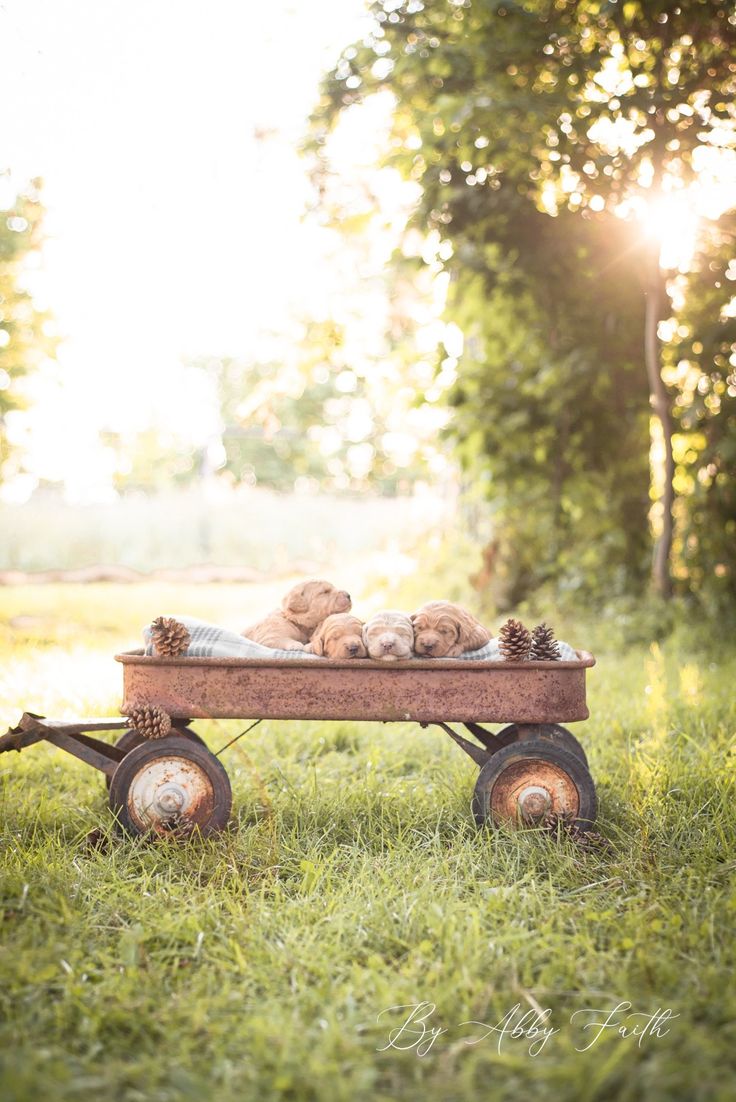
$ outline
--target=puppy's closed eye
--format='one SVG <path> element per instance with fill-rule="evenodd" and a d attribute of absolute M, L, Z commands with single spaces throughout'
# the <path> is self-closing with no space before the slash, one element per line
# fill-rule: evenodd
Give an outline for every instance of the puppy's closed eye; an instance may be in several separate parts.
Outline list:
<path fill-rule="evenodd" d="M 410 618 L 405 614 L 391 609 L 375 614 L 363 629 L 363 640 L 369 656 L 373 659 L 391 662 L 411 657 L 413 640 L 413 627 Z"/>
<path fill-rule="evenodd" d="M 489 641 L 490 636 L 487 630 L 468 612 L 461 606 L 445 601 L 434 601 L 426 604 L 414 614 L 413 619 L 415 630 L 415 650 L 418 655 L 429 658 L 456 657 L 465 652 L 479 648 Z"/>
<path fill-rule="evenodd" d="M 312 636 L 307 650 L 317 655 L 334 659 L 348 660 L 366 657 L 366 651 L 362 638 L 362 622 L 356 617 L 345 613 L 329 615 Z"/>

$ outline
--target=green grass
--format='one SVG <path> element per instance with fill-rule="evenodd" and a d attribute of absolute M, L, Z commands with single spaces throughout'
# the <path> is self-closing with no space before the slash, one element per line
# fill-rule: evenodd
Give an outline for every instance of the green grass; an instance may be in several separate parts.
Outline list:
<path fill-rule="evenodd" d="M 591 720 L 574 728 L 586 747 L 600 797 L 600 828 L 613 842 L 610 852 L 587 852 L 535 832 L 477 832 L 469 814 L 475 768 L 441 732 L 405 725 L 265 723 L 224 754 L 235 796 L 234 830 L 208 842 L 147 844 L 113 838 L 105 852 L 85 849 L 86 832 L 110 822 L 100 774 L 46 745 L 0 757 L 1 876 L 0 885 L 0 1093 L 4 1099 L 236 1100 L 544 1099 L 730 1100 L 735 1066 L 736 812 L 734 808 L 734 651 L 719 660 L 670 652 L 666 646 L 601 656 L 589 679 Z M 3 614 L 0 713 L 10 723 L 24 707 L 49 714 L 115 713 L 120 695 L 119 668 L 108 656 L 133 641 L 141 623 L 163 609 L 185 609 L 230 623 L 273 596 L 247 587 L 51 587 L 0 591 Z M 589 1050 L 576 1010 L 612 1008 L 624 1000 L 645 1016 L 663 1007 L 677 1015 L 659 1037 L 627 1038 L 609 1029 Z M 497 1023 L 515 1006 L 550 1008 L 554 1034 L 535 1057 L 525 1040 L 495 1034 L 469 1046 L 481 1033 L 463 1022 Z M 402 1016 L 390 1006 L 436 1003 L 433 1024 L 446 1028 L 426 1054 L 383 1047 Z M 197 727 L 216 750 L 243 725 L 211 722 Z"/>

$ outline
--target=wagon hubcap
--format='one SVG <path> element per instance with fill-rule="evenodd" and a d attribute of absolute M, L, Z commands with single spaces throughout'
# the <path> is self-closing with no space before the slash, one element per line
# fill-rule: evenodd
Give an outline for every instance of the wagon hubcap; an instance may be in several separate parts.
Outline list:
<path fill-rule="evenodd" d="M 519 817 L 528 822 L 536 822 L 548 813 L 557 815 L 568 814 L 574 817 L 578 815 L 580 804 L 579 795 L 573 779 L 562 767 L 545 760 L 530 758 L 511 762 L 495 780 L 490 796 L 490 809 L 496 821 L 513 820 Z"/>
<path fill-rule="evenodd" d="M 127 798 L 128 809 L 132 819 L 141 828 L 165 831 L 172 821 L 184 820 L 192 824 L 205 822 L 214 808 L 215 796 L 212 783 L 205 773 L 196 763 L 183 758 L 168 757 L 154 760 L 143 766 L 133 779 L 129 788 Z"/>
<path fill-rule="evenodd" d="M 162 815 L 179 813 L 186 802 L 186 793 L 177 785 L 168 785 L 159 790 L 156 797 L 156 807 Z"/>
<path fill-rule="evenodd" d="M 518 794 L 517 801 L 519 811 L 525 819 L 532 820 L 540 818 L 550 809 L 552 802 L 550 794 L 546 789 L 536 785 L 528 785 Z"/>

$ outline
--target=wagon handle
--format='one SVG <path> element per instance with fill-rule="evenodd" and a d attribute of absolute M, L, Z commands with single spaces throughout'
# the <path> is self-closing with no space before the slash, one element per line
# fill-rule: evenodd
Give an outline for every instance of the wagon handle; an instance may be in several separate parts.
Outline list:
<path fill-rule="evenodd" d="M 17 726 L 9 728 L 6 734 L 0 737 L 0 753 L 7 752 L 14 750 L 20 752 L 21 749 L 43 740 L 45 736 L 37 721 L 45 720 L 43 716 L 28 712 L 24 712 Z"/>
<path fill-rule="evenodd" d="M 44 716 L 24 711 L 18 725 L 0 737 L 0 753 L 12 750 L 19 751 L 44 740 L 82 760 L 110 776 L 124 756 L 124 752 L 113 746 L 84 732 L 121 729 L 129 725 L 126 718 L 112 717 L 89 720 L 67 721 L 49 719 Z"/>

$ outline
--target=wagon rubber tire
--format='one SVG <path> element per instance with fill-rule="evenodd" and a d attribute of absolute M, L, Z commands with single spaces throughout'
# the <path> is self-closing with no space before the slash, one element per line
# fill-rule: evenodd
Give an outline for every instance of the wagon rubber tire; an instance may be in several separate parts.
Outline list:
<path fill-rule="evenodd" d="M 587 767 L 588 763 L 587 756 L 583 747 L 576 737 L 566 728 L 558 724 L 541 724 L 534 725 L 536 729 L 533 738 L 545 738 L 555 745 L 559 745 L 577 755 Z M 519 725 L 512 724 L 496 734 L 496 739 L 500 741 L 503 747 L 516 744 L 519 740 Z"/>
<path fill-rule="evenodd" d="M 121 735 L 113 744 L 116 748 L 124 750 L 126 754 L 136 746 L 144 744 L 147 740 L 142 736 L 133 727 L 124 731 Z M 199 735 L 190 727 L 175 728 L 177 734 L 181 734 L 190 739 L 203 746 L 206 745 Z M 108 790 L 110 789 L 110 784 L 111 780 L 110 776 L 105 775 L 105 783 Z"/>
<path fill-rule="evenodd" d="M 186 837 L 196 831 L 206 837 L 224 829 L 229 820 L 232 803 L 231 787 L 227 773 L 220 761 L 206 747 L 188 739 L 174 736 L 146 742 L 131 749 L 115 770 L 110 784 L 109 803 L 120 827 L 129 834 Z"/>
<path fill-rule="evenodd" d="M 473 794 L 472 807 L 476 823 L 480 826 L 488 822 L 497 825 L 507 822 L 531 825 L 542 822 L 547 815 L 563 816 L 577 822 L 583 830 L 595 821 L 597 808 L 595 786 L 586 764 L 572 751 L 544 737 L 521 739 L 496 752 L 481 769 Z"/>

